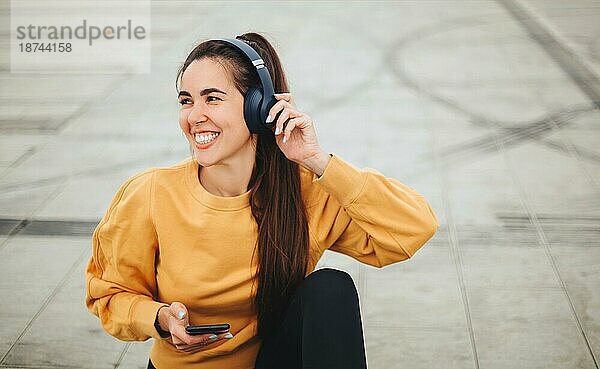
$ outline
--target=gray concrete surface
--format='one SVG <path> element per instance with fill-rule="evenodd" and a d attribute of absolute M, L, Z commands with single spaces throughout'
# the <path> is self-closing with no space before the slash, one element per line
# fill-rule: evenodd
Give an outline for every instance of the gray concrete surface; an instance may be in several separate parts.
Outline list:
<path fill-rule="evenodd" d="M 92 250 L 89 233 L 105 211 L 113 194 L 127 177 L 147 167 L 174 164 L 189 154 L 179 130 L 174 82 L 176 70 L 196 40 L 211 37 L 230 37 L 248 31 L 265 32 L 277 46 L 299 107 L 313 117 L 322 147 L 361 167 L 372 167 L 419 190 L 429 199 L 442 225 L 436 236 L 410 260 L 377 270 L 338 253 L 327 252 L 317 267 L 334 266 L 350 272 L 359 288 L 369 368 L 597 369 L 600 356 L 600 124 L 600 3 L 596 1 L 505 0 L 497 1 L 437 1 L 276 3 L 152 1 L 152 73 L 148 75 L 78 75 L 10 74 L 8 53 L 9 3 L 5 0 L 0 8 L 0 230 L 0 368 L 145 368 L 150 342 L 126 343 L 110 337 L 84 307 L 84 265 Z"/>

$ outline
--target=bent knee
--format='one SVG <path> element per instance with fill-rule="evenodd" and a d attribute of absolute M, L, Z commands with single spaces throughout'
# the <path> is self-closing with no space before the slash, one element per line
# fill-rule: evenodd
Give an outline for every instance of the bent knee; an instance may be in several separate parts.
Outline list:
<path fill-rule="evenodd" d="M 357 294 L 356 287 L 352 278 L 348 273 L 342 270 L 331 268 L 322 268 L 312 272 L 305 278 L 304 282 L 309 289 L 317 288 L 321 291 L 325 290 L 338 291 L 342 291 L 346 290 L 352 292 L 353 296 Z"/>

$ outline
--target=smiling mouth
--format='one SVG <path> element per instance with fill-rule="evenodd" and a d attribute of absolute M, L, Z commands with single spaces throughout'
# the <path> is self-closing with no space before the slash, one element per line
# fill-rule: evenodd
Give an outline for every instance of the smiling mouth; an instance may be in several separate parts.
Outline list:
<path fill-rule="evenodd" d="M 207 144 L 212 142 L 216 140 L 220 135 L 220 133 L 203 134 L 199 134 L 197 132 L 194 136 L 194 141 L 198 144 Z"/>

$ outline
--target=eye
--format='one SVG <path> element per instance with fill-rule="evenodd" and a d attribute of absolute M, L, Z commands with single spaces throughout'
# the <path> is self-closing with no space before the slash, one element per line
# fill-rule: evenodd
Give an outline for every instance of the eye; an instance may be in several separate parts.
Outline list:
<path fill-rule="evenodd" d="M 188 101 L 190 100 L 186 98 L 184 99 L 179 100 L 179 103 L 182 105 L 184 105 L 186 101 Z"/>
<path fill-rule="evenodd" d="M 208 100 L 212 98 L 213 98 L 217 100 L 223 100 L 214 96 L 208 96 L 207 99 L 207 101 L 214 101 L 212 100 Z"/>

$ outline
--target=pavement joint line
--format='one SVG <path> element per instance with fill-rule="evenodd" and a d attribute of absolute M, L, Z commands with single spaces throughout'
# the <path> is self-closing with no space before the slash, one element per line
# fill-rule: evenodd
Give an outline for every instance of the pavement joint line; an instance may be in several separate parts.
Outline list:
<path fill-rule="evenodd" d="M 126 342 L 126 343 L 121 351 L 121 352 L 113 368 L 113 369 L 117 369 L 121 366 L 122 362 L 123 361 L 125 356 L 128 352 L 131 346 L 132 346 L 132 342 Z"/>
<path fill-rule="evenodd" d="M 534 209 L 529 199 L 525 188 L 519 179 L 517 171 L 508 151 L 506 150 L 502 141 L 496 141 L 498 145 L 499 150 L 512 179 L 522 205 L 528 214 L 533 225 L 539 242 L 543 248 L 560 288 L 565 296 L 573 317 L 576 323 L 578 329 L 586 345 L 587 350 L 593 361 L 596 368 L 599 368 L 597 360 L 586 333 L 581 322 L 579 315 L 578 315 L 564 281 L 556 264 L 556 261 L 551 253 L 549 244 L 545 236 L 545 233 Z"/>
<path fill-rule="evenodd" d="M 593 72 L 577 59 L 576 54 L 571 51 L 538 22 L 529 11 L 518 4 L 518 0 L 498 0 L 512 16 L 527 32 L 532 39 L 553 59 L 572 80 L 590 99 L 596 108 L 600 108 L 600 93 L 596 87 L 600 85 Z M 493 141 L 498 147 L 512 178 L 522 203 L 536 232 L 539 241 L 542 246 L 568 304 L 579 331 L 583 338 L 596 368 L 599 368 L 599 364 L 589 341 L 588 336 L 578 315 L 568 290 L 557 266 L 541 223 L 537 216 L 533 205 L 529 200 L 526 189 L 522 184 L 515 166 L 504 142 L 494 137 Z M 556 114 L 551 114 L 546 121 L 551 130 L 557 134 L 571 157 L 575 161 L 580 172 L 590 183 L 596 194 L 600 194 L 598 186 L 586 169 L 582 159 L 577 153 L 573 143 L 563 132 L 564 121 L 557 121 Z M 513 71 L 515 66 L 511 64 Z"/>
<path fill-rule="evenodd" d="M 428 98 L 432 101 L 459 113 L 469 118 L 469 121 L 478 126 L 488 128 L 491 126 L 500 126 L 499 122 L 495 120 L 491 120 L 485 116 L 470 110 L 441 95 L 434 93 L 430 87 L 420 84 L 409 76 L 409 74 L 399 63 L 401 51 L 405 49 L 411 44 L 416 44 L 417 42 L 430 36 L 452 31 L 458 29 L 466 28 L 477 26 L 493 24 L 490 20 L 500 15 L 500 13 L 485 15 L 486 22 L 482 20 L 484 16 L 480 15 L 476 16 L 458 17 L 434 23 L 407 33 L 393 43 L 384 59 L 389 66 L 393 76 L 405 86 L 412 88 L 415 92 Z"/>
<path fill-rule="evenodd" d="M 15 168 L 22 164 L 24 161 L 30 157 L 37 151 L 35 146 L 31 146 L 33 147 L 30 147 L 21 155 L 9 165 L 9 168 Z"/>
<path fill-rule="evenodd" d="M 563 152 L 568 152 L 576 161 L 579 166 L 582 173 L 592 185 L 596 192 L 600 194 L 597 184 L 587 170 L 579 153 L 584 151 L 582 149 L 577 150 L 576 146 L 564 133 L 559 126 L 567 126 L 567 123 L 575 119 L 583 112 L 584 114 L 597 109 L 595 105 L 588 108 L 584 105 L 577 105 L 567 109 L 565 108 L 558 112 L 547 114 L 546 117 L 525 126 L 526 127 L 518 126 L 514 131 L 519 137 L 515 138 L 514 141 L 520 142 L 523 137 L 532 138 L 539 142 L 552 144 L 552 148 L 558 149 Z M 548 131 L 548 128 L 533 133 L 530 128 L 537 125 L 549 127 L 549 130 L 557 133 L 562 141 L 562 145 L 553 140 L 544 137 L 543 134 Z M 600 165 L 600 156 L 591 150 L 590 155 L 586 155 L 586 159 L 590 159 Z M 513 59 L 509 59 L 512 75 L 518 76 L 518 68 Z M 508 49 L 505 44 L 497 44 L 495 45 L 500 48 L 507 54 L 511 54 L 511 50 Z M 522 78 L 515 80 L 522 86 L 527 85 Z M 563 118 L 563 113 L 568 116 L 557 122 L 557 118 Z M 527 135 L 522 134 L 525 130 L 529 131 Z M 504 132 L 508 134 L 513 133 L 509 131 Z"/>
<path fill-rule="evenodd" d="M 25 218 L 27 219 L 0 218 L 0 224 L 6 224 L 10 226 L 11 223 L 16 223 L 13 228 L 3 227 L 7 232 L 0 232 L 0 235 L 6 235 L 10 237 L 17 236 L 59 236 L 82 237 L 90 237 L 100 220 L 81 220 L 45 219 Z M 43 231 L 50 229 L 50 231 Z"/>
<path fill-rule="evenodd" d="M 554 291 L 558 292 L 563 290 L 559 287 L 553 286 L 537 286 L 525 285 L 519 286 L 521 285 L 504 285 L 484 284 L 486 285 L 469 284 L 469 289 L 486 290 L 491 290 L 489 289 L 498 290 L 510 291 L 517 290 L 540 291 Z M 478 250 L 482 251 L 485 250 L 489 250 L 489 248 L 481 248 Z"/>
<path fill-rule="evenodd" d="M 507 123 L 491 119 L 481 114 L 476 113 L 446 97 L 435 93 L 429 86 L 421 85 L 415 80 L 401 67 L 399 62 L 401 51 L 411 43 L 415 43 L 420 39 L 443 32 L 448 32 L 456 29 L 469 27 L 473 24 L 478 25 L 492 24 L 491 20 L 487 22 L 469 16 L 452 19 L 429 25 L 411 32 L 394 42 L 394 47 L 390 48 L 384 59 L 395 78 L 418 93 L 441 105 L 466 116 L 472 124 L 483 128 L 508 129 L 512 128 Z M 568 148 L 560 143 L 550 139 L 533 136 L 535 142 L 560 152 L 568 152 Z M 574 150 L 587 159 L 596 162 L 600 162 L 600 155 L 589 150 L 575 146 Z M 593 106 L 585 104 L 576 105 L 573 109 L 582 109 L 588 111 L 597 111 L 600 104 L 600 100 L 592 101 Z M 463 155 L 469 155 L 468 147 L 465 146 Z M 460 157 L 456 157 L 451 163 L 459 162 Z M 490 19 L 500 14 L 492 14 L 486 18 Z M 506 135 L 514 134 L 507 130 Z M 468 159 L 473 159 L 467 156 Z"/>
<path fill-rule="evenodd" d="M 470 305 L 463 274 L 464 269 L 459 249 L 460 243 L 455 223 L 450 206 L 449 191 L 449 181 L 447 180 L 444 167 L 440 165 L 441 159 L 439 155 L 437 141 L 435 135 L 435 131 L 432 129 L 430 124 L 427 125 L 430 133 L 430 147 L 432 147 L 433 157 L 433 165 L 438 178 L 438 183 L 442 204 L 442 210 L 445 218 L 450 252 L 454 263 L 454 268 L 458 281 L 458 285 L 460 292 L 464 310 L 464 314 L 472 352 L 473 362 L 476 369 L 480 368 L 477 346 L 474 334 L 473 324 L 471 318 Z"/>
<path fill-rule="evenodd" d="M 63 182 L 70 179 L 87 176 L 95 176 L 113 173 L 117 171 L 128 169 L 134 166 L 147 163 L 149 159 L 160 159 L 173 158 L 176 160 L 183 160 L 179 152 L 175 152 L 170 148 L 153 153 L 150 153 L 138 159 L 121 162 L 100 167 L 82 170 L 76 170 L 67 174 L 12 183 L 4 184 L 0 185 L 0 190 L 4 193 L 15 191 L 22 191 L 25 189 L 32 189 L 43 186 L 53 185 L 59 182 Z"/>
<path fill-rule="evenodd" d="M 69 280 L 81 263 L 85 261 L 89 253 L 89 249 L 84 246 L 78 257 L 67 272 L 53 290 L 46 298 L 39 309 L 29 321 L 16 339 L 0 359 L 0 364 L 5 366 L 5 361 L 22 339 L 30 330 L 33 324 Z"/>
<path fill-rule="evenodd" d="M 558 33 L 551 30 L 548 24 L 543 24 L 539 17 L 532 16 L 532 10 L 527 8 L 522 2 L 510 0 L 495 0 L 504 7 L 507 11 L 526 31 L 532 40 L 534 40 L 561 68 L 590 100 L 600 110 L 600 81 L 594 72 L 582 61 L 578 55 L 567 46 L 565 42 L 561 42 Z"/>
<path fill-rule="evenodd" d="M 29 224 L 29 220 L 27 219 L 23 219 L 13 228 L 7 233 L 8 238 L 10 238 L 21 231 L 24 228 Z"/>
<path fill-rule="evenodd" d="M 444 172 L 439 163 L 442 160 L 438 152 L 435 140 L 433 138 L 432 144 L 435 161 L 436 171 L 439 175 L 444 213 L 446 217 L 451 250 L 454 258 L 459 281 L 459 286 L 461 291 L 465 312 L 476 368 L 479 368 L 479 362 L 472 324 L 468 297 L 462 272 L 462 263 L 459 251 L 459 242 L 456 228 L 449 210 L 449 200 L 447 192 L 442 184 L 446 183 Z M 471 112 L 448 99 L 437 95 L 425 87 L 420 85 L 408 77 L 409 76 L 398 68 L 399 63 L 397 62 L 398 52 L 393 52 L 389 54 L 388 61 L 394 74 L 399 80 L 412 87 L 418 92 L 424 94 L 433 100 L 444 105 L 461 112 L 472 118 L 472 123 L 485 127 L 495 126 L 498 127 L 499 123 L 484 116 Z M 404 37 L 396 42 L 397 48 L 400 51 L 408 42 L 413 42 L 419 38 L 413 36 L 426 34 L 428 31 L 442 29 L 448 24 L 454 24 L 456 20 L 450 22 L 445 22 L 446 24 L 435 24 L 427 28 L 418 30 Z M 493 136 L 494 140 L 497 136 Z M 538 224 L 538 232 L 540 231 Z M 565 292 L 564 285 L 563 292 Z"/>
<path fill-rule="evenodd" d="M 425 324 L 413 325 L 407 325 L 391 324 L 386 321 L 376 321 L 366 325 L 367 327 L 388 330 L 411 330 L 415 329 L 419 331 L 422 330 L 431 331 L 439 333 L 440 329 L 455 330 L 464 330 L 465 327 L 462 325 L 429 325 Z"/>
<path fill-rule="evenodd" d="M 124 73 L 115 78 L 103 91 L 99 91 L 98 95 L 89 95 L 87 100 L 81 103 L 76 110 L 60 119 L 56 119 L 57 123 L 51 127 L 46 127 L 28 126 L 23 128 L 15 127 L 4 127 L 0 119 L 0 133 L 11 133 L 32 132 L 30 131 L 38 132 L 43 131 L 46 135 L 50 135 L 54 136 L 60 134 L 72 121 L 81 116 L 96 104 L 104 100 L 113 93 L 119 86 L 133 76 L 129 73 Z M 41 121 L 32 119 L 26 121 L 30 122 L 38 123 Z M 22 123 L 23 119 L 17 119 L 18 122 Z"/>
<path fill-rule="evenodd" d="M 29 224 L 34 214 L 45 206 L 60 193 L 63 189 L 66 182 L 63 180 L 62 182 L 58 183 L 55 189 L 50 193 L 46 197 L 37 207 L 33 210 L 14 228 L 10 231 L 8 236 L 6 240 L 0 246 L 0 253 L 6 248 L 9 242 L 7 241 L 11 239 Z M 3 362 L 0 360 L 0 364 Z"/>
<path fill-rule="evenodd" d="M 594 190 L 596 194 L 596 196 L 600 196 L 600 187 L 591 174 L 591 172 L 586 168 L 586 164 L 578 154 L 572 141 L 559 126 L 555 120 L 551 118 L 549 122 L 552 126 L 552 128 L 559 136 L 567 148 L 570 155 L 576 162 L 580 172 L 588 181 L 591 186 Z"/>
<path fill-rule="evenodd" d="M 589 162 L 596 163 L 600 163 L 600 155 L 592 150 L 573 145 L 573 149 L 577 154 L 580 157 L 584 159 Z M 536 141 L 543 144 L 547 147 L 553 149 L 557 151 L 564 151 L 564 146 L 556 142 L 556 141 L 544 138 L 541 138 Z"/>
<path fill-rule="evenodd" d="M 597 109 L 594 107 L 576 107 L 574 108 L 565 110 L 550 114 L 543 118 L 521 126 L 505 127 L 500 128 L 501 134 L 497 131 L 448 147 L 442 153 L 445 161 L 452 161 L 460 157 L 467 158 L 474 152 L 484 153 L 487 152 L 495 152 L 494 143 L 494 139 L 498 140 L 501 139 L 505 142 L 506 146 L 514 146 L 524 141 L 530 141 L 541 142 L 543 135 L 553 130 L 553 126 L 566 126 L 572 123 L 573 119 L 583 112 L 588 112 Z M 559 152 L 564 153 L 569 153 L 569 146 L 566 142 L 562 145 L 553 140 L 547 139 L 550 142 L 560 147 Z M 595 156 L 587 157 L 600 165 L 600 155 L 593 153 Z M 572 150 L 576 150 L 574 145 L 571 142 Z"/>
<path fill-rule="evenodd" d="M 28 119 L 21 116 L 10 119 L 6 119 L 0 118 L 0 133 L 4 136 L 15 135 L 19 134 L 26 135 L 55 136 L 57 132 L 57 128 L 59 124 L 60 118 L 38 119 Z M 45 123 L 47 126 L 39 126 L 40 123 Z"/>
<path fill-rule="evenodd" d="M 461 295 L 473 358 L 473 362 L 476 369 L 480 368 L 478 353 L 471 318 L 469 301 L 464 280 L 462 261 L 458 250 L 459 246 L 459 241 L 457 235 L 456 225 L 452 216 L 449 205 L 450 204 L 444 170 L 440 163 L 442 159 L 437 149 L 437 144 L 434 131 L 429 127 L 433 161 L 435 170 L 438 175 L 443 211 L 446 219 L 451 255 L 453 259 L 459 287 Z M 441 103 L 446 106 L 451 106 L 454 110 L 458 110 L 464 113 L 466 111 L 450 100 L 437 96 L 420 85 L 410 79 L 407 74 L 398 69 L 398 50 L 403 50 L 408 43 L 415 42 L 425 34 L 431 31 L 442 31 L 447 28 L 450 23 L 454 29 L 463 25 L 454 23 L 458 21 L 454 19 L 450 22 L 437 23 L 432 26 L 425 27 L 412 32 L 393 43 L 384 59 L 387 63 L 396 81 L 401 82 L 408 86 L 413 88 L 417 93 L 425 95 L 435 102 Z M 468 19 L 477 23 L 483 23 L 479 19 L 472 17 L 468 17 Z M 487 118 L 481 119 L 475 119 L 476 122 L 487 122 Z M 466 116 L 479 116 L 472 112 L 468 112 Z M 489 126 L 489 124 L 481 124 L 484 126 Z"/>
<path fill-rule="evenodd" d="M 11 369 L 88 369 L 85 367 L 81 367 L 80 365 L 76 366 L 64 365 L 42 365 L 38 366 L 34 365 L 12 365 L 0 364 L 0 369 L 6 368 Z M 97 369 L 97 367 L 90 367 L 90 369 Z"/>
<path fill-rule="evenodd" d="M 0 240 L 0 255 L 2 252 L 4 248 L 5 250 L 5 248 L 8 243 L 9 238 L 8 237 L 2 240 Z"/>
<path fill-rule="evenodd" d="M 546 29 L 532 16 L 530 11 L 517 4 L 518 0 L 500 0 L 502 4 L 511 14 L 527 31 L 530 37 L 541 46 L 550 57 L 559 63 L 563 71 L 569 70 L 578 72 L 579 68 L 584 68 L 583 74 L 585 78 L 591 77 L 595 78 L 594 72 L 581 63 L 578 63 L 577 57 L 575 53 L 567 49 L 563 42 L 557 39 L 556 31 L 553 35 Z M 600 187 L 588 170 L 571 139 L 565 133 L 562 128 L 565 122 L 561 120 L 557 121 L 557 114 L 551 114 L 545 119 L 551 131 L 554 131 L 559 137 L 564 147 L 569 154 L 575 161 L 583 177 L 586 178 L 598 196 L 600 194 Z M 600 101 L 597 101 L 600 96 L 599 92 L 596 88 L 593 94 L 587 94 L 594 104 L 596 108 L 600 108 Z M 514 73 L 515 69 L 514 63 L 511 63 L 511 67 Z M 581 110 L 575 108 L 570 110 L 581 112 Z M 573 79 L 576 84 L 579 79 Z M 527 17 L 520 17 L 523 13 Z M 594 83 L 590 86 L 594 90 Z M 596 86 L 599 85 L 596 78 Z M 600 160 L 595 163 L 600 164 Z M 579 84 L 580 89 L 584 90 Z M 549 42 L 553 44 L 550 47 Z M 500 46 L 502 47 L 506 50 L 505 46 Z M 558 58 L 562 60 L 555 60 Z"/>
<path fill-rule="evenodd" d="M 572 215 L 568 214 L 562 215 L 554 213 L 550 213 L 546 214 L 542 213 L 538 213 L 537 216 L 538 220 L 543 220 L 548 223 L 554 221 L 561 225 L 565 223 L 572 223 L 575 221 L 580 221 L 583 223 L 574 223 L 580 225 L 584 225 L 588 224 L 596 226 L 600 223 L 600 216 Z M 528 214 L 511 213 L 503 212 L 498 213 L 498 218 L 508 220 L 529 220 L 530 219 Z"/>

